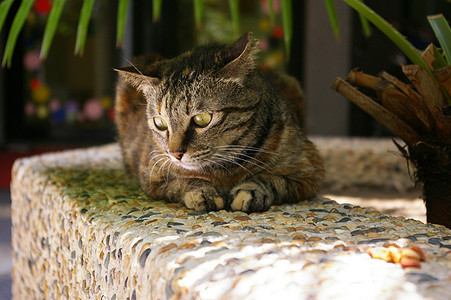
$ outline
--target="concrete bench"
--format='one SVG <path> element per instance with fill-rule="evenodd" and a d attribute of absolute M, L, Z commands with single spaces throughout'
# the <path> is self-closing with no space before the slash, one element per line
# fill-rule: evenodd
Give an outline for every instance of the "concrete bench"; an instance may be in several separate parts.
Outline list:
<path fill-rule="evenodd" d="M 274 299 L 281 297 L 299 299 L 448 299 L 451 294 L 451 231 L 441 226 L 426 224 L 414 220 L 388 216 L 371 209 L 336 203 L 332 200 L 319 198 L 292 205 L 275 206 L 269 212 L 249 214 L 223 211 L 206 213 L 189 210 L 180 205 L 148 199 L 124 171 L 118 146 L 113 144 L 104 146 L 43 155 L 18 160 L 14 165 L 11 187 L 12 207 L 13 295 L 15 299 Z M 400 265 L 373 258 L 368 254 L 369 247 L 379 249 L 390 245 L 402 247 L 418 246 L 424 251 L 426 260 L 421 263 L 421 268 L 404 268 Z"/>

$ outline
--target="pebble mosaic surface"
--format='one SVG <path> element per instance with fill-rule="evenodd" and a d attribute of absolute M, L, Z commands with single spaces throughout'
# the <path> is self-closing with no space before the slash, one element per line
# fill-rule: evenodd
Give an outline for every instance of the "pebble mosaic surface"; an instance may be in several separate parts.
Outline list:
<path fill-rule="evenodd" d="M 12 199 L 13 295 L 15 299 L 274 299 L 279 296 L 297 299 L 448 299 L 451 292 L 451 231 L 441 226 L 427 225 L 418 221 L 384 215 L 372 209 L 337 203 L 332 200 L 319 198 L 294 205 L 277 206 L 265 213 L 251 213 L 218 211 L 207 213 L 188 210 L 181 205 L 149 200 L 123 170 L 118 145 L 112 145 L 50 154 L 18 160 L 14 165 L 11 192 Z M 371 258 L 367 249 L 389 247 L 420 247 L 426 256 L 419 269 Z"/>

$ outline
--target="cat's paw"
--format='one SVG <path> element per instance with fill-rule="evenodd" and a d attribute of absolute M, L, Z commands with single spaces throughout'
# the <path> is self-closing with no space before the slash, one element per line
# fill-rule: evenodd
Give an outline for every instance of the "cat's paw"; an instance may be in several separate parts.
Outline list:
<path fill-rule="evenodd" d="M 200 187 L 202 188 L 197 188 L 189 191 L 184 194 L 184 202 L 187 207 L 193 209 L 197 211 L 211 211 L 220 210 L 224 208 L 225 204 L 224 200 L 217 192 L 213 187 Z"/>
<path fill-rule="evenodd" d="M 233 211 L 256 212 L 260 212 L 265 211 L 269 209 L 273 201 L 273 195 L 268 191 L 266 187 L 257 183 L 253 182 L 246 182 L 239 185 L 232 189 L 230 193 L 232 201 L 230 206 Z"/>

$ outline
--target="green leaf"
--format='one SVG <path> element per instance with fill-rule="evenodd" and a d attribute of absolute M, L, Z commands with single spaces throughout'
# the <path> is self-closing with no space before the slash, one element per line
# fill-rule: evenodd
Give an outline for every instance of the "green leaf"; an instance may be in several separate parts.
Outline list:
<path fill-rule="evenodd" d="M 419 65 L 425 69 L 431 77 L 435 79 L 435 77 L 424 61 L 422 60 L 418 50 L 412 46 L 404 36 L 400 33 L 389 23 L 359 0 L 342 0 L 353 8 L 364 17 L 372 23 L 388 37 L 394 44 L 398 46 L 403 53 L 410 59 L 412 63 Z"/>
<path fill-rule="evenodd" d="M 275 24 L 275 15 L 274 11 L 273 0 L 267 0 L 267 4 L 268 6 L 270 19 L 272 24 Z"/>
<path fill-rule="evenodd" d="M 428 16 L 428 20 L 438 40 L 443 51 L 445 57 L 447 61 L 448 65 L 451 65 L 451 29 L 445 17 L 441 14 L 438 15 Z"/>
<path fill-rule="evenodd" d="M 17 40 L 20 32 L 27 18 L 29 12 L 33 4 L 34 0 L 23 0 L 20 5 L 12 24 L 8 37 L 2 62 L 3 66 L 7 65 L 7 67 L 11 67 L 12 58 Z"/>
<path fill-rule="evenodd" d="M 77 55 L 83 55 L 87 34 L 89 23 L 93 9 L 94 1 L 96 0 L 84 0 L 80 15 L 77 31 L 75 51 L 76 56 Z"/>
<path fill-rule="evenodd" d="M 122 45 L 124 37 L 125 31 L 127 13 L 129 0 L 120 0 L 119 3 L 117 18 L 117 29 L 116 40 L 116 44 L 118 47 Z"/>
<path fill-rule="evenodd" d="M 433 49 L 435 60 L 432 64 L 434 70 L 439 69 L 448 65 L 449 65 L 440 51 L 433 44 Z"/>
<path fill-rule="evenodd" d="M 234 27 L 235 34 L 239 35 L 240 31 L 239 9 L 239 0 L 229 0 L 229 5 L 232 18 L 233 27 Z"/>
<path fill-rule="evenodd" d="M 292 0 L 282 0 L 281 2 L 282 24 L 283 24 L 284 38 L 285 45 L 286 59 L 288 60 L 290 56 L 290 53 L 292 38 L 293 33 L 292 28 Z"/>
<path fill-rule="evenodd" d="M 421 66 L 435 82 L 437 82 L 441 85 L 436 78 L 428 66 L 423 60 L 420 55 L 418 50 L 400 33 L 389 23 L 359 0 L 342 0 L 345 2 L 366 18 L 372 23 L 396 45 L 411 61 L 414 64 Z M 445 89 L 441 86 L 441 89 L 448 103 L 451 104 L 451 100 Z"/>
<path fill-rule="evenodd" d="M 195 22 L 196 28 L 200 29 L 202 25 L 203 7 L 203 0 L 194 0 L 194 6 Z"/>
<path fill-rule="evenodd" d="M 47 57 L 57 26 L 63 9 L 66 2 L 66 0 L 55 0 L 52 5 L 52 9 L 48 18 L 46 26 L 44 33 L 40 56 L 41 59 L 45 59 Z"/>
<path fill-rule="evenodd" d="M 10 8 L 14 0 L 4 0 L 0 5 L 0 32 L 1 32 L 3 25 L 5 21 Z"/>
<path fill-rule="evenodd" d="M 324 0 L 331 25 L 334 35 L 336 40 L 339 40 L 339 27 L 338 20 L 335 7 L 334 0 Z"/>
<path fill-rule="evenodd" d="M 369 38 L 371 35 L 371 29 L 370 25 L 368 21 L 363 15 L 359 13 L 359 18 L 362 26 L 362 30 L 363 34 L 366 38 Z M 359 0 L 362 2 L 363 2 L 363 0 Z"/>
<path fill-rule="evenodd" d="M 160 20 L 161 16 L 162 4 L 162 0 L 153 0 L 153 4 L 152 17 L 153 22 L 157 22 Z"/>

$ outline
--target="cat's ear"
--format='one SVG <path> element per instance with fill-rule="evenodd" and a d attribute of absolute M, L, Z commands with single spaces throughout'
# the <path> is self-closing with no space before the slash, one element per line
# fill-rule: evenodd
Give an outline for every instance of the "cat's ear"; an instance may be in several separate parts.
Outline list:
<path fill-rule="evenodd" d="M 156 76 L 155 72 L 148 70 L 144 70 L 140 71 L 135 67 L 131 66 L 129 67 L 113 69 L 118 72 L 119 76 L 128 83 L 136 88 L 143 90 L 149 87 L 152 88 L 156 86 L 161 80 Z"/>
<path fill-rule="evenodd" d="M 255 68 L 255 56 L 258 51 L 257 43 L 252 37 L 252 32 L 248 32 L 243 35 L 235 42 L 231 45 L 226 48 L 224 52 L 224 60 L 227 64 L 218 72 L 221 77 L 239 81 L 241 80 L 249 73 Z"/>

